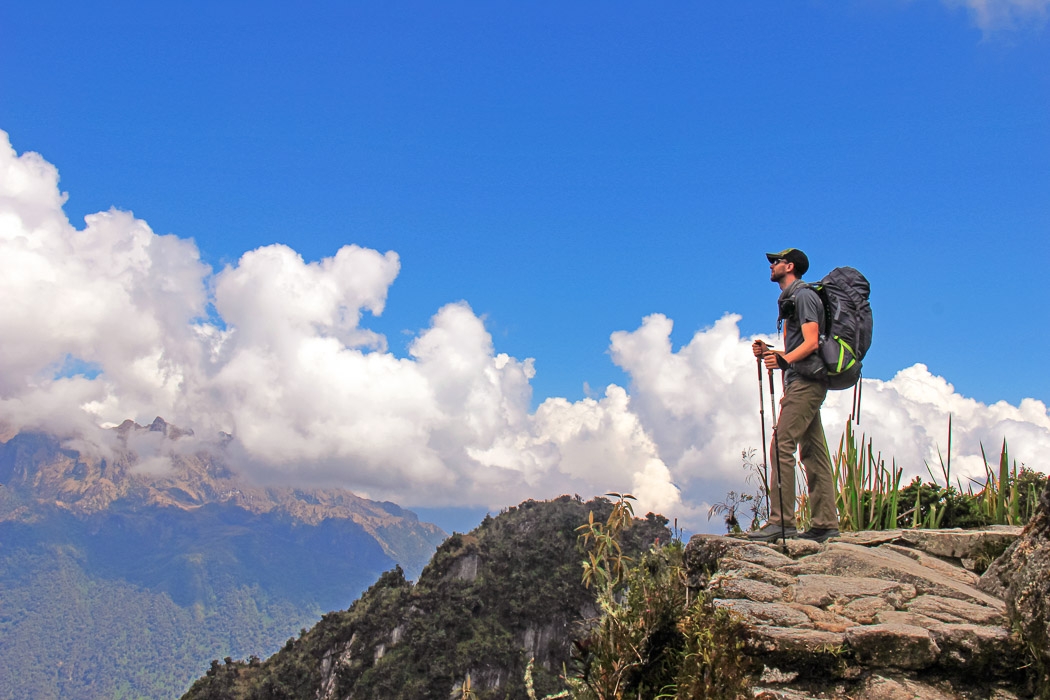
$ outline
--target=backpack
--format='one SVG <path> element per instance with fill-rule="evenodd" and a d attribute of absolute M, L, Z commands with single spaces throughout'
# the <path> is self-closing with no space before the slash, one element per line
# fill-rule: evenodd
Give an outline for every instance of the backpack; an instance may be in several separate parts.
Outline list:
<path fill-rule="evenodd" d="M 809 285 L 819 296 L 824 306 L 825 320 L 825 329 L 820 338 L 819 353 L 826 367 L 829 389 L 838 390 L 853 387 L 860 379 L 862 361 L 870 346 L 872 338 L 872 314 L 869 301 L 870 283 L 859 271 L 851 267 L 839 267 L 834 269 L 818 282 Z"/>

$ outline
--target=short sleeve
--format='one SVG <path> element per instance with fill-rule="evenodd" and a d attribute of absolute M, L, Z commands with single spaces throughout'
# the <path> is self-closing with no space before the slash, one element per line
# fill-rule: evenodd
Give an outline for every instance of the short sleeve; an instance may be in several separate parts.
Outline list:
<path fill-rule="evenodd" d="M 824 319 L 824 311 L 822 302 L 816 292 L 810 288 L 806 287 L 798 291 L 795 297 L 797 319 L 800 325 L 811 322 L 817 323 L 823 331 Z"/>

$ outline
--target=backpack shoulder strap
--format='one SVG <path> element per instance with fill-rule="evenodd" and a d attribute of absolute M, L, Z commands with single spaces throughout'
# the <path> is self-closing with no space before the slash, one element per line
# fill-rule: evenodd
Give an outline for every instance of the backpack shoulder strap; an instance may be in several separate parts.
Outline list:
<path fill-rule="evenodd" d="M 780 301 L 778 305 L 778 322 L 777 320 L 778 333 L 782 328 L 783 321 L 788 318 L 793 318 L 798 319 L 797 305 L 796 298 L 799 292 L 804 289 L 808 289 L 812 291 L 816 294 L 824 312 L 825 328 L 829 327 L 830 322 L 829 313 L 829 306 L 822 293 L 820 285 L 814 285 L 802 280 L 790 296 Z"/>

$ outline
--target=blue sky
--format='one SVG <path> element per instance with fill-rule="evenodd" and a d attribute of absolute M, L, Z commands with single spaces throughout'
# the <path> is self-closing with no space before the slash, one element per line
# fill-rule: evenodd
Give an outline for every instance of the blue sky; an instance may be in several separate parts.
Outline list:
<path fill-rule="evenodd" d="M 378 318 L 365 309 L 360 326 L 383 336 L 390 356 L 403 359 L 443 306 L 464 300 L 490 335 L 494 352 L 535 361 L 527 410 L 534 412 L 549 398 L 600 400 L 611 382 L 639 397 L 641 370 L 609 349 L 611 333 L 636 331 L 651 313 L 673 319 L 673 352 L 732 312 L 743 336 L 775 332 L 775 294 L 762 252 L 796 245 L 809 252 L 814 277 L 837 265 L 855 265 L 871 279 L 876 326 L 865 375 L 886 382 L 918 363 L 981 406 L 1037 399 L 1036 424 L 1043 427 L 1050 386 L 1035 354 L 1050 343 L 1044 272 L 1050 253 L 1050 40 L 1045 0 L 994 0 L 979 14 L 964 2 L 847 0 L 838 2 L 578 3 L 246 3 L 5 3 L 0 10 L 0 124 L 18 155 L 33 150 L 58 169 L 69 223 L 83 230 L 85 215 L 119 208 L 156 232 L 191 241 L 215 274 L 260 247 L 283 243 L 310 263 L 333 257 L 345 244 L 397 254 L 400 266 Z M 658 429 L 643 415 L 641 424 L 668 465 Z M 65 356 L 104 367 L 85 351 L 65 350 Z M 230 323 L 210 307 L 205 311 L 221 327 Z"/>

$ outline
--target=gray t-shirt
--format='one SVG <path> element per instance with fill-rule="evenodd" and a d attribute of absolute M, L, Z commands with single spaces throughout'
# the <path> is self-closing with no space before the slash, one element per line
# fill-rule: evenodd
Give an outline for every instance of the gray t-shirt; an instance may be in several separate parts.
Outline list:
<path fill-rule="evenodd" d="M 781 292 L 778 303 L 783 324 L 784 339 L 786 352 L 790 352 L 801 345 L 804 340 L 801 329 L 802 324 L 810 322 L 818 323 L 820 336 L 824 334 L 825 330 L 824 308 L 820 298 L 814 290 L 801 280 L 797 280 Z M 792 364 L 785 374 L 785 382 L 790 383 L 800 376 L 805 378 L 826 381 L 826 369 L 818 351 Z"/>

